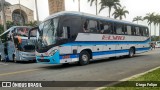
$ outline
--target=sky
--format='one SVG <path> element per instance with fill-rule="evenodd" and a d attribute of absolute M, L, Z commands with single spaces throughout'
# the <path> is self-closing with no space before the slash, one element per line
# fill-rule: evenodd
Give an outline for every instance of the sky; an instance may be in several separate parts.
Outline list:
<path fill-rule="evenodd" d="M 126 7 L 126 10 L 130 11 L 128 12 L 130 13 L 125 16 L 127 17 L 122 20 L 131 21 L 132 23 L 133 18 L 137 16 L 141 16 L 143 17 L 148 13 L 156 12 L 154 13 L 159 14 L 160 14 L 160 0 L 120 0 L 121 5 Z M 48 5 L 48 0 L 37 0 L 38 4 L 39 19 L 42 21 L 48 16 L 49 16 Z M 90 7 L 90 3 L 86 2 L 89 0 L 81 0 L 81 12 L 92 13 L 90 14 L 95 14 L 95 5 L 94 3 L 92 7 Z M 79 0 L 75 0 L 75 2 L 72 1 L 74 0 L 65 0 L 65 10 L 68 11 L 78 11 L 78 3 L 77 1 Z M 33 10 L 34 12 L 35 10 L 35 5 L 34 0 L 21 0 L 21 4 Z M 103 10 L 102 11 L 102 12 L 98 14 L 98 15 L 107 17 L 108 15 L 108 8 L 107 8 Z M 16 4 L 20 1 L 18 0 L 5 0 L 8 1 L 13 4 Z M 145 21 L 140 21 L 139 23 L 143 25 L 147 25 L 147 22 Z M 154 34 L 154 29 L 152 25 L 152 34 Z M 159 33 L 157 28 L 157 30 L 157 36 Z M 34 14 L 35 16 L 34 16 L 36 20 L 36 15 L 37 14 Z M 100 9 L 100 6 L 98 6 L 98 9 Z M 112 14 L 114 10 L 112 8 Z M 110 17 L 113 18 L 113 17 L 114 16 Z M 99 1 L 101 0 L 97 0 Z"/>

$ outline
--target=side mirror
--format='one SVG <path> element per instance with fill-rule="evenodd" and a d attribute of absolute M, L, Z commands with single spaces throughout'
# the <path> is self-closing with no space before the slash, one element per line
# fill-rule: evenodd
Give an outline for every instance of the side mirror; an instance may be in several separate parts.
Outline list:
<path fill-rule="evenodd" d="M 30 29 L 28 34 L 28 38 L 29 40 L 31 36 L 31 32 L 35 30 L 38 30 L 36 31 L 40 32 L 39 27 L 35 27 L 35 28 Z"/>

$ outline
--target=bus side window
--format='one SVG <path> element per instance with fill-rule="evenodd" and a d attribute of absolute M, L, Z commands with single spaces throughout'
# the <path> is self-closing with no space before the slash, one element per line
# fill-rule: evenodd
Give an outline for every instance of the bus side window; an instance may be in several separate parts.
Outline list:
<path fill-rule="evenodd" d="M 108 22 L 101 22 L 100 25 L 100 33 L 105 34 L 112 34 L 112 23 Z"/>
<path fill-rule="evenodd" d="M 67 39 L 70 38 L 70 27 L 63 27 L 63 31 L 62 36 L 63 39 Z"/>
<path fill-rule="evenodd" d="M 128 35 L 132 35 L 132 29 L 131 31 L 132 27 L 128 25 L 126 26 L 127 32 Z"/>
<path fill-rule="evenodd" d="M 150 32 L 149 34 L 149 30 L 150 29 L 146 28 L 147 36 L 149 36 Z"/>
<path fill-rule="evenodd" d="M 139 27 L 135 27 L 136 31 L 136 35 L 140 35 Z"/>
<path fill-rule="evenodd" d="M 144 27 L 143 30 L 143 36 L 149 36 L 149 34 L 148 29 Z"/>
<path fill-rule="evenodd" d="M 115 26 L 116 35 L 117 34 L 121 34 L 119 35 L 124 34 L 123 31 L 123 25 L 121 24 L 116 23 Z"/>
<path fill-rule="evenodd" d="M 136 31 L 134 26 L 133 25 L 131 29 L 132 31 L 132 35 L 136 35 Z"/>
<path fill-rule="evenodd" d="M 142 26 L 140 29 L 139 27 L 140 35 L 141 36 L 145 35 L 144 34 Z"/>
<path fill-rule="evenodd" d="M 90 31 L 89 32 L 93 33 L 97 33 L 98 31 L 98 26 L 96 25 L 98 25 L 97 21 L 93 20 L 89 20 L 88 24 L 88 28 L 86 28 Z"/>

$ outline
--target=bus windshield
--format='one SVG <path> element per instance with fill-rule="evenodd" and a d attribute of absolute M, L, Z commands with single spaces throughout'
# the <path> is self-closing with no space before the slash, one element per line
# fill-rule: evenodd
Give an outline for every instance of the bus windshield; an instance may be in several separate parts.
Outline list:
<path fill-rule="evenodd" d="M 26 27 L 20 27 L 18 28 L 17 29 L 17 33 L 19 36 L 28 37 L 29 30 L 32 28 Z M 36 37 L 36 33 L 32 32 L 31 31 L 31 36 L 34 37 Z"/>
<path fill-rule="evenodd" d="M 58 25 L 58 23 L 59 19 L 57 18 L 55 18 L 44 22 L 40 24 L 39 28 L 40 32 L 38 39 L 38 47 L 44 47 L 55 44 L 56 42 L 56 32 Z"/>

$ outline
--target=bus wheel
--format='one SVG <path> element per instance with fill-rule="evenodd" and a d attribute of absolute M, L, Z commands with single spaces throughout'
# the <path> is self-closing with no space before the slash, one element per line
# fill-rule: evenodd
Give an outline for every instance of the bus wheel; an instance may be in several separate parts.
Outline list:
<path fill-rule="evenodd" d="M 88 52 L 86 51 L 82 51 L 80 54 L 79 61 L 79 63 L 82 67 L 82 65 L 86 65 L 89 64 L 90 56 Z"/>
<path fill-rule="evenodd" d="M 129 58 L 133 57 L 135 53 L 134 52 L 134 48 L 130 48 L 128 57 L 131 57 Z"/>
<path fill-rule="evenodd" d="M 13 62 L 17 63 L 15 62 L 17 62 L 14 54 L 12 57 L 13 58 Z"/>

